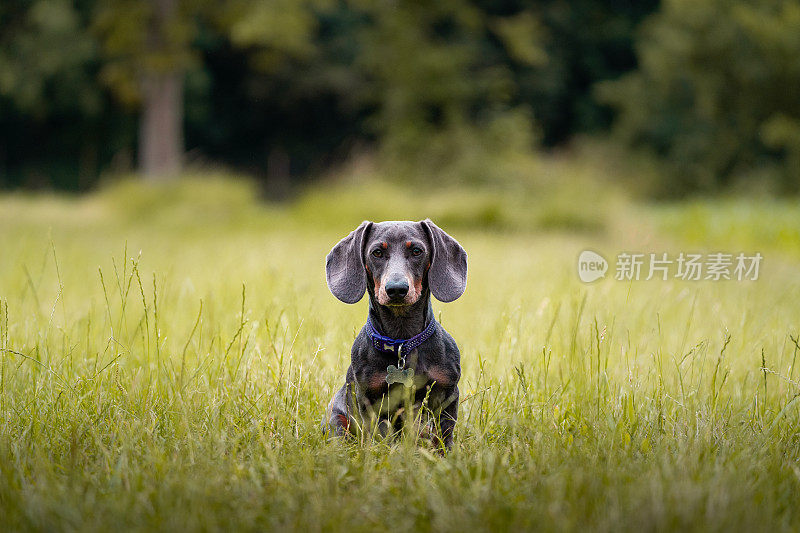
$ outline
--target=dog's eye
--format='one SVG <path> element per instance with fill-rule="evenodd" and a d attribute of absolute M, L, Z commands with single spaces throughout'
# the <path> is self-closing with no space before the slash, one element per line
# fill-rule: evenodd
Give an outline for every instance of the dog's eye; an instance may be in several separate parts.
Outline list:
<path fill-rule="evenodd" d="M 418 256 L 422 254 L 422 249 L 421 249 L 418 247 L 414 247 L 411 252 L 413 256 Z"/>
<path fill-rule="evenodd" d="M 379 249 L 374 249 L 376 250 L 373 250 L 372 254 L 374 257 L 379 258 L 383 257 L 383 250 Z"/>

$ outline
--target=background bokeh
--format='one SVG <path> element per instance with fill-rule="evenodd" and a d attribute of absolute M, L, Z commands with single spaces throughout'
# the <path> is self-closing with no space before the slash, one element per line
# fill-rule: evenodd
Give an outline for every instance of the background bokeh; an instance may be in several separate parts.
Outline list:
<path fill-rule="evenodd" d="M 303 184 L 367 159 L 383 175 L 411 181 L 505 185 L 537 174 L 530 161 L 545 153 L 581 157 L 587 146 L 630 167 L 610 176 L 632 191 L 655 198 L 743 190 L 775 195 L 797 192 L 800 179 L 800 3 L 795 0 L 622 1 L 616 0 L 443 0 L 438 2 L 341 0 L 235 0 L 223 3 L 204 0 L 5 0 L 0 7 L 0 187 L 51 188 L 80 191 L 94 188 L 102 179 L 136 170 L 154 179 L 178 174 L 184 166 L 223 168 L 257 177 L 270 197 L 284 199 Z"/>

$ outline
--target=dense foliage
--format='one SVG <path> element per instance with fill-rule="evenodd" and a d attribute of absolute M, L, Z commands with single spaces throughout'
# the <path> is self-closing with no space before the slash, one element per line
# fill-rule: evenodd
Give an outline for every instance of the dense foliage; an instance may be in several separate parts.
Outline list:
<path fill-rule="evenodd" d="M 669 165 L 673 179 L 663 184 L 664 192 L 676 194 L 695 189 L 712 190 L 744 180 L 764 184 L 768 177 L 783 192 L 797 192 L 800 187 L 800 37 L 800 3 L 790 0 L 717 0 L 700 2 L 669 0 L 641 29 L 638 43 L 639 69 L 617 81 L 601 85 L 599 93 L 621 111 L 617 124 L 618 132 L 631 144 L 645 147 L 657 154 Z"/>
<path fill-rule="evenodd" d="M 7 0 L 0 5 L 0 186 L 49 186 L 82 190 L 93 185 L 103 171 L 133 169 L 147 135 L 141 118 L 151 99 L 142 89 L 152 77 L 171 75 L 181 94 L 174 117 L 183 125 L 181 139 L 174 139 L 189 163 L 212 161 L 287 181 L 325 169 L 363 151 L 380 154 L 383 161 L 411 175 L 489 182 L 514 175 L 497 164 L 510 154 L 561 145 L 580 133 L 604 134 L 613 126 L 612 140 L 656 156 L 659 194 L 674 194 L 726 188 L 739 182 L 776 184 L 779 191 L 796 191 L 800 182 L 800 71 L 800 4 L 799 0 L 667 1 L 580 0 L 576 1 L 468 0 L 373 2 L 362 0 L 285 1 L 237 0 L 221 4 L 204 0 Z"/>
<path fill-rule="evenodd" d="M 270 160 L 288 159 L 292 177 L 346 159 L 354 150 L 378 148 L 394 162 L 415 161 L 411 169 L 445 167 L 469 153 L 474 161 L 511 143 L 530 150 L 538 139 L 551 146 L 564 141 L 573 133 L 607 126 L 609 117 L 590 92 L 593 81 L 615 77 L 634 66 L 631 35 L 637 21 L 655 6 L 652 1 L 635 8 L 617 1 L 546 2 L 449 0 L 435 3 L 343 1 L 283 2 L 237 1 L 218 4 L 201 0 L 180 0 L 159 34 L 154 9 L 166 1 L 114 0 L 110 2 L 53 0 L 12 0 L 0 6 L 0 178 L 5 185 L 89 187 L 104 168 L 123 169 L 135 166 L 138 118 L 143 100 L 139 80 L 149 73 L 171 69 L 184 75 L 184 135 L 189 160 L 218 161 L 256 172 L 266 172 Z M 463 163 L 461 170 L 480 176 L 487 168 Z"/>

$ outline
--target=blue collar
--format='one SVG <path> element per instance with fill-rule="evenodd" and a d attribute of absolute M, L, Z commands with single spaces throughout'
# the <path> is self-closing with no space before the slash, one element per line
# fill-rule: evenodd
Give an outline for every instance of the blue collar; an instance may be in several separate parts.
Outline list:
<path fill-rule="evenodd" d="M 435 332 L 436 320 L 432 318 L 429 323 L 422 332 L 409 339 L 393 339 L 381 334 L 374 325 L 368 316 L 366 324 L 366 333 L 372 340 L 374 348 L 382 352 L 395 354 L 398 358 L 406 356 L 426 341 Z"/>

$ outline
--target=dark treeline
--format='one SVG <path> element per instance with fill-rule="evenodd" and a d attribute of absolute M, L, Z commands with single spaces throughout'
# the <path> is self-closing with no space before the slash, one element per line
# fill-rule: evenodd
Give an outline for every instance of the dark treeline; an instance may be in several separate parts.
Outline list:
<path fill-rule="evenodd" d="M 493 180 L 491 165 L 458 165 L 464 159 L 475 161 L 509 150 L 559 146 L 579 134 L 601 134 L 654 157 L 663 167 L 666 194 L 718 189 L 744 179 L 768 179 L 782 190 L 795 191 L 800 177 L 800 2 L 784 0 L 641 1 L 601 0 L 502 1 L 234 0 L 222 3 L 205 0 L 4 0 L 0 6 L 0 186 L 89 189 L 104 171 L 138 170 L 156 180 L 176 174 L 186 162 L 211 162 L 286 181 L 325 170 L 360 151 L 380 154 L 381 159 L 415 173 L 453 167 L 461 180 Z"/>

